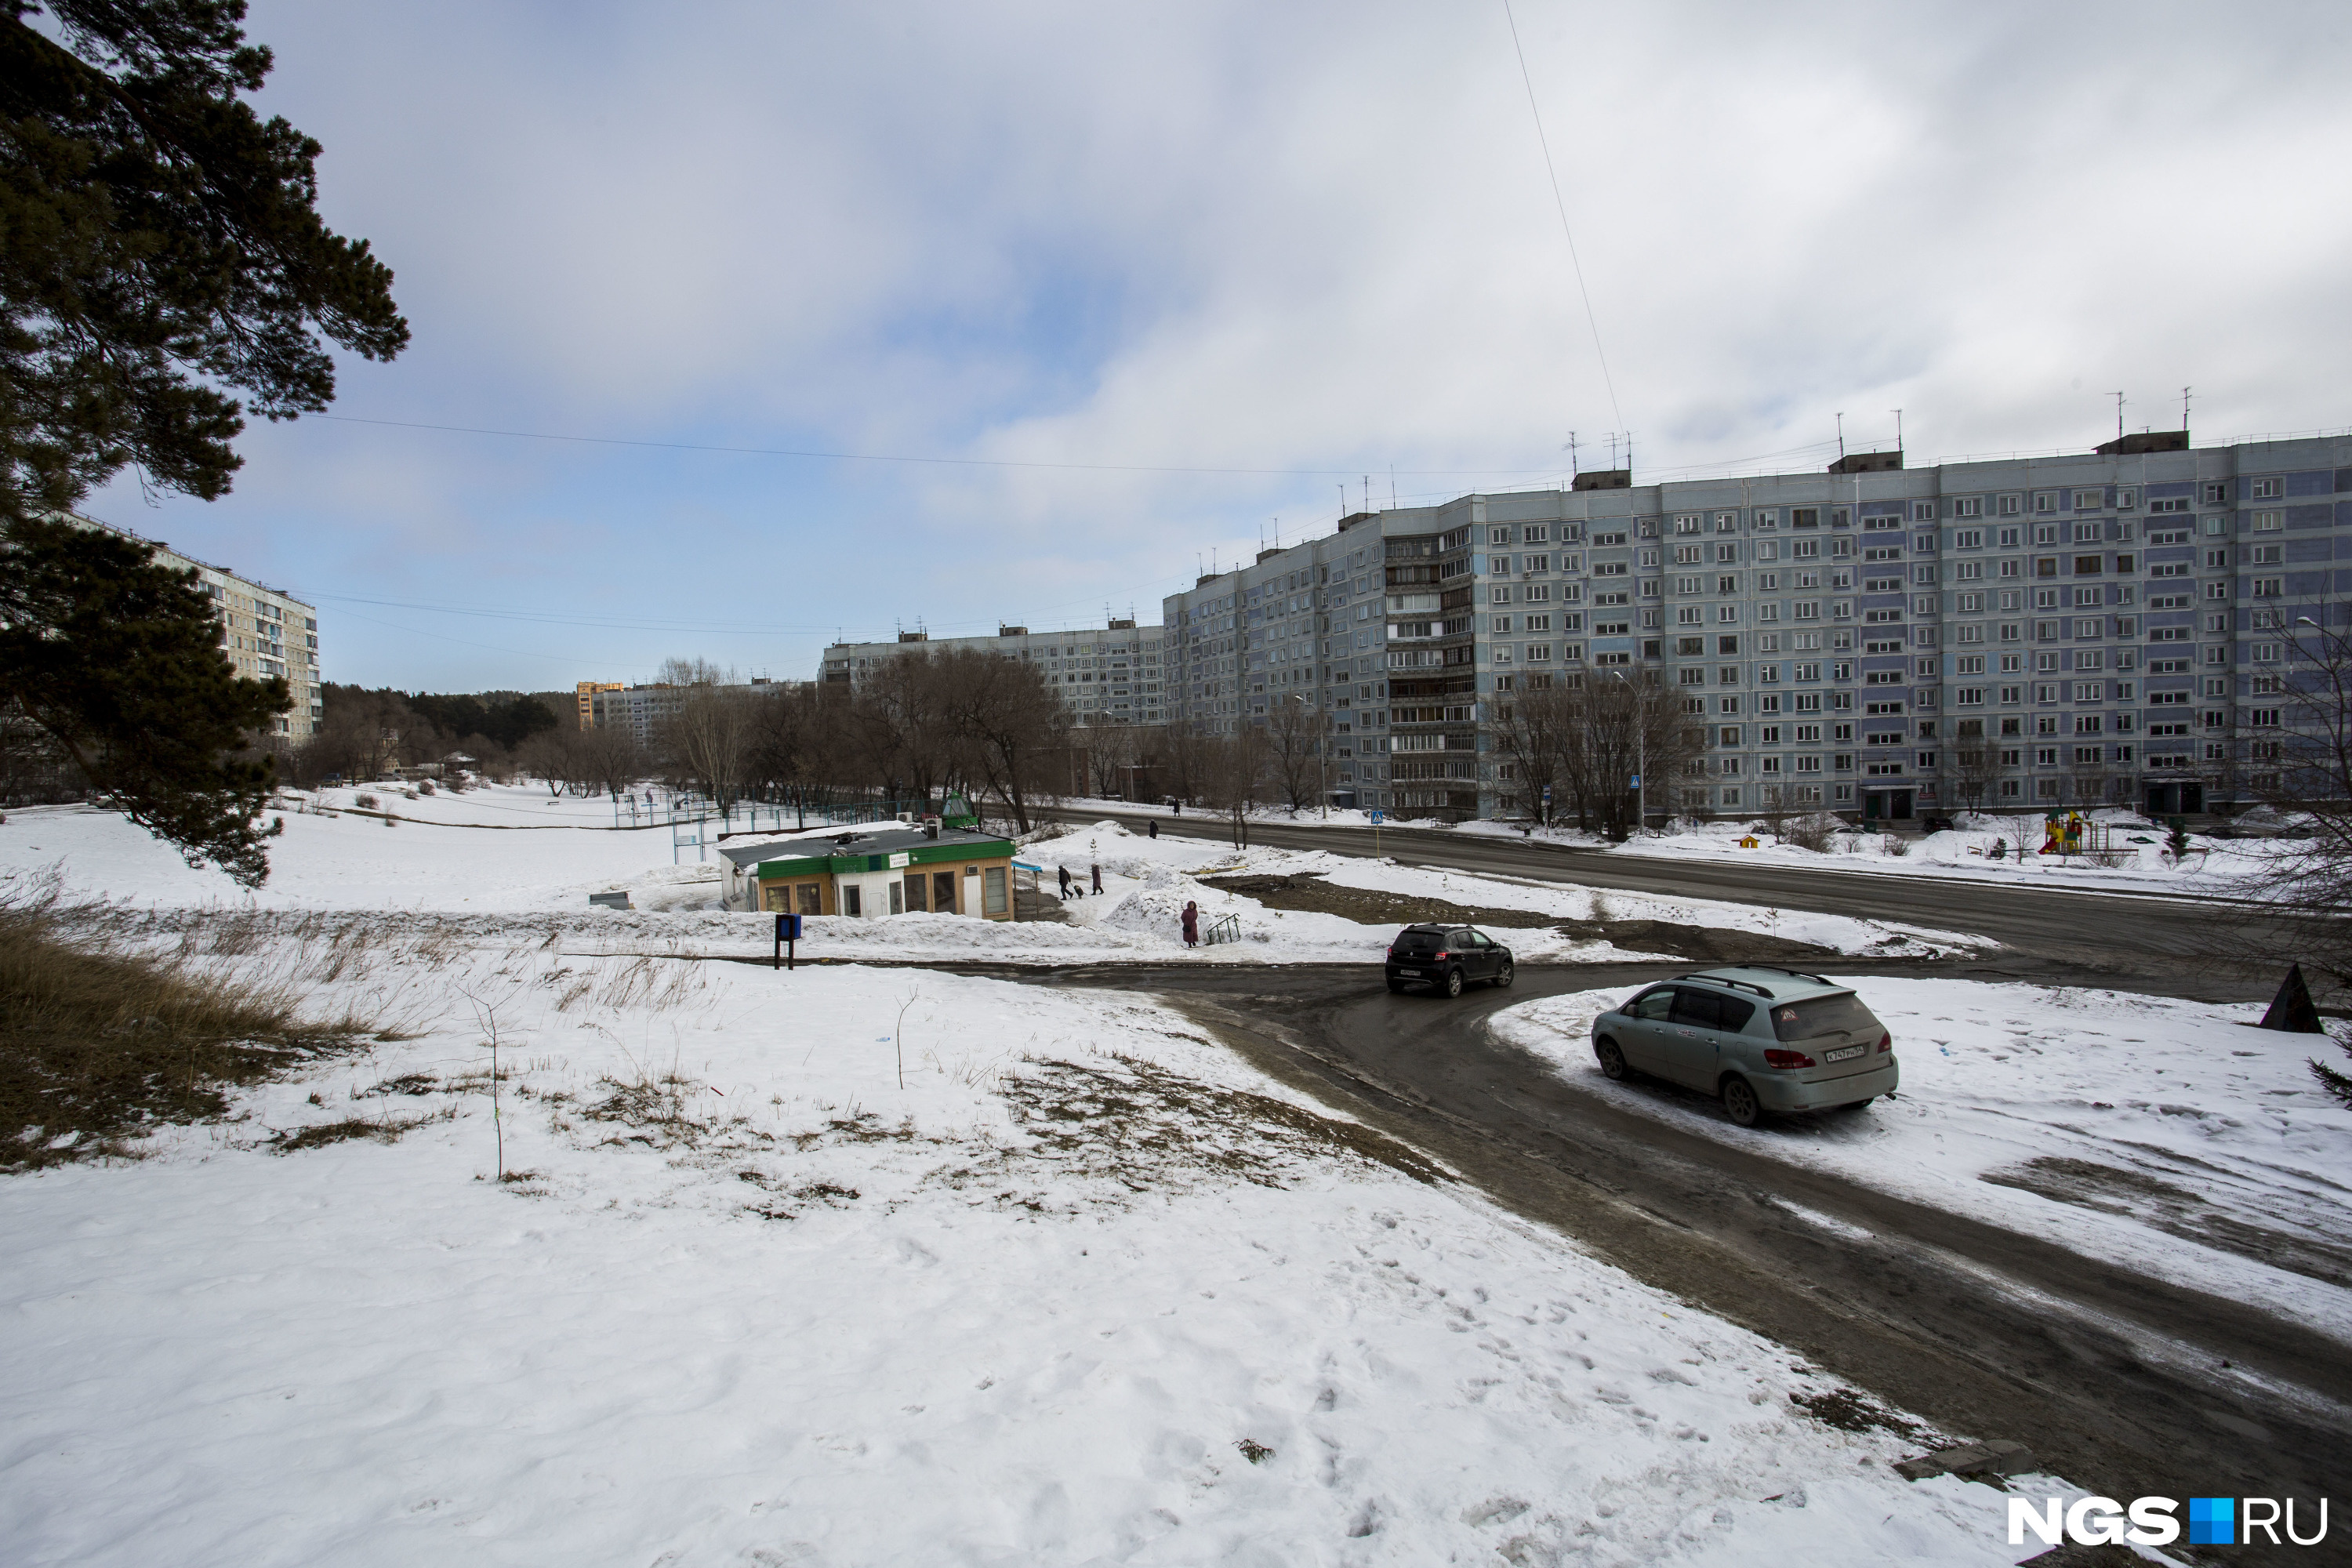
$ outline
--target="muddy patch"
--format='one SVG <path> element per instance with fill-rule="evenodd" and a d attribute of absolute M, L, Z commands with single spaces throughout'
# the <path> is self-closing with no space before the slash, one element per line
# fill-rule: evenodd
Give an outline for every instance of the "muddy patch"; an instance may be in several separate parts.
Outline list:
<path fill-rule="evenodd" d="M 1202 879 L 1202 885 L 1256 900 L 1269 908 L 1330 914 L 1365 924 L 1459 923 L 1497 930 L 1554 930 L 1581 941 L 1606 941 L 1631 951 L 1663 953 L 1708 963 L 1743 962 L 1806 963 L 1835 960 L 1843 956 L 1834 949 L 1761 933 L 1653 920 L 1576 921 L 1529 910 L 1462 905 L 1444 900 L 1329 884 L 1319 872 L 1286 875 L 1249 874 Z"/>
<path fill-rule="evenodd" d="M 2174 1236 L 2339 1287 L 2352 1284 L 2352 1248 L 2317 1237 L 2294 1235 L 2251 1224 L 2224 1213 L 2201 1195 L 2143 1172 L 2070 1158 L 2042 1156 L 2008 1169 L 1983 1173 L 1980 1181 L 2023 1191 L 2076 1206 L 2131 1217 Z"/>

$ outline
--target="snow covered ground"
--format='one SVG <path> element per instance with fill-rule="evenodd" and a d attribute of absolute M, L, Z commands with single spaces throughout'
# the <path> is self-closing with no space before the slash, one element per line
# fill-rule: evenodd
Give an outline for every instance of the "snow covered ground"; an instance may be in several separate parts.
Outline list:
<path fill-rule="evenodd" d="M 218 887 L 74 858 L 90 818 L 28 812 L 8 823 L 84 882 L 138 901 L 152 932 L 241 931 L 219 962 L 307 975 L 313 1007 L 395 1017 L 408 1035 L 239 1096 L 232 1122 L 159 1133 L 140 1158 L 1 1179 L 0 1531 L 12 1563 L 2010 1563 L 2003 1494 L 1948 1477 L 1907 1485 L 1887 1468 L 1935 1435 L 1832 1427 L 1797 1402 L 1840 1391 L 1776 1346 L 1642 1286 L 1454 1185 L 1415 1156 L 1263 1080 L 1176 1015 L 1139 1000 L 898 968 L 765 969 L 593 953 L 531 900 L 569 876 L 494 859 L 505 910 L 426 918 L 366 911 L 337 869 L 423 896 L 413 861 L 368 859 L 373 845 L 438 843 L 426 828 L 321 818 L 283 842 L 289 881 L 345 913 L 220 922 L 190 907 Z M 358 930 L 381 933 L 331 970 L 323 943 Z"/>
<path fill-rule="evenodd" d="M 2085 889 L 2235 895 L 2295 847 L 2290 841 L 2191 836 L 2191 852 L 2177 866 L 2164 855 L 2165 829 L 2127 810 L 2101 810 L 2095 819 L 2114 826 L 2112 856 L 2040 856 L 2044 836 L 2041 815 L 1965 816 L 1963 829 L 1898 838 L 1881 834 L 1840 834 L 1827 852 L 1811 851 L 1778 839 L 1765 821 L 1679 822 L 1620 844 L 1568 826 L 1526 831 L 1515 821 L 1479 820 L 1450 825 L 1432 820 L 1384 819 L 1383 827 L 1440 830 L 1472 837 L 1569 845 L 1623 856 L 1717 858 L 1860 872 L 2081 886 Z M 1286 827 L 1370 829 L 1370 815 L 1355 809 L 1320 812 L 1268 807 L 1253 813 L 1253 821 Z M 1130 814 L 1159 809 L 1118 801 L 1068 802 L 1074 809 Z M 1753 836 L 1760 841 L 1755 848 L 1742 847 L 1741 839 Z M 1997 860 L 1990 855 L 1998 842 L 2003 853 Z"/>
<path fill-rule="evenodd" d="M 214 871 L 195 868 L 119 816 L 76 805 L 16 811 L 0 828 L 0 870 L 58 867 L 71 889 L 151 908 L 206 904 L 492 915 L 542 914 L 580 939 L 616 949 L 766 954 L 772 927 L 766 916 L 718 910 L 719 864 L 673 848 L 668 828 L 614 830 L 610 803 L 548 798 L 542 790 L 490 787 L 409 800 L 378 791 L 379 806 L 400 821 L 348 809 L 355 791 L 326 791 L 328 815 L 289 810 L 265 888 L 248 897 Z M 1085 887 L 1099 863 L 1105 892 L 1069 901 L 1070 922 L 988 922 L 921 912 L 871 920 L 811 919 L 800 951 L 807 956 L 1054 963 L 1128 960 L 1242 963 L 1377 960 L 1397 930 L 1321 913 L 1267 910 L 1260 900 L 1199 885 L 1200 875 L 1317 872 L 1336 884 L 1571 919 L 1662 920 L 1770 933 L 1855 953 L 1900 956 L 1978 946 L 1977 938 L 1897 924 L 1696 900 L 1608 893 L 1598 909 L 1587 889 L 1397 866 L 1358 857 L 1255 847 L 1244 853 L 1205 839 L 1145 834 L 1108 820 L 1023 846 L 1017 858 L 1043 868 L 1049 889 L 1063 866 Z M 1522 961 L 1602 961 L 1647 955 L 1539 928 L 1514 931 L 1510 942 Z M 1181 942 L 1181 910 L 1197 901 L 1206 924 L 1237 914 L 1242 941 L 1189 950 Z M 592 910 L 588 895 L 618 889 L 631 892 L 633 912 Z"/>
<path fill-rule="evenodd" d="M 2352 1343 L 2352 1115 L 2318 1090 L 2305 1062 L 2337 1055 L 2327 1039 L 2253 1029 L 2263 1009 L 2025 984 L 1868 977 L 1848 981 L 1895 1035 L 1903 1075 L 1899 1096 L 1854 1111 L 1792 1118 L 1748 1131 L 1733 1126 L 1710 1100 L 1647 1079 L 1614 1084 L 1602 1078 L 1590 1050 L 1591 1021 L 1633 994 L 1622 987 L 1528 1002 L 1498 1016 L 1494 1027 L 1595 1094 L 1700 1133 L 2048 1239 L 2192 1287 L 2258 1302 Z"/>
<path fill-rule="evenodd" d="M 1764 823 L 1682 823 L 1675 830 L 1642 836 L 1612 848 L 1611 853 L 1669 858 L 1705 858 L 1895 875 L 2103 889 L 2233 895 L 2273 865 L 2276 857 L 2295 847 L 2289 840 L 2218 839 L 2192 834 L 2190 853 L 2176 867 L 2164 855 L 2165 830 L 2126 812 L 2101 812 L 2097 819 L 2112 825 L 2111 850 L 2105 857 L 2040 855 L 2045 835 L 2041 816 L 1962 817 L 1963 828 L 1907 838 L 1878 834 L 1839 834 L 1828 852 L 1816 852 L 1778 840 Z M 1498 823 L 1478 823 L 1456 830 L 1518 837 L 1517 830 Z M 1740 839 L 1752 835 L 1760 840 L 1756 848 L 1742 848 Z M 1997 860 L 1990 855 L 1997 843 L 2004 852 Z M 1587 842 L 1573 834 L 1566 841 Z"/>

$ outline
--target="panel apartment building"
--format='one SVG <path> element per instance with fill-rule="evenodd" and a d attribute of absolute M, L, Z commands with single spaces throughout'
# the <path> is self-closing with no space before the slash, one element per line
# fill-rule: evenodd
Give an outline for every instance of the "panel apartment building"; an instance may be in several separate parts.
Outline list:
<path fill-rule="evenodd" d="M 697 689 L 690 686 L 662 684 L 630 686 L 620 683 L 582 681 L 575 684 L 578 726 L 581 730 L 618 729 L 629 732 L 640 747 L 649 745 L 660 725 L 684 712 L 688 700 Z M 793 683 L 755 678 L 746 684 L 719 687 L 721 691 L 776 692 Z"/>
<path fill-rule="evenodd" d="M 1963 804 L 2019 810 L 2103 800 L 2189 813 L 2247 798 L 2275 758 L 2296 622 L 2345 626 L 2332 602 L 2352 592 L 2352 437 L 2268 440 L 2196 449 L 2176 431 L 2126 437 L 2086 454 L 1903 468 L 1901 453 L 1854 454 L 1822 472 L 1633 486 L 1625 469 L 1581 476 L 1574 489 L 1467 496 L 1439 506 L 1355 514 L 1332 536 L 1275 552 L 1164 601 L 1170 717 L 1230 733 L 1295 695 L 1328 712 L 1337 801 L 1460 819 L 1520 811 L 1488 724 L 1498 695 L 1620 671 L 1677 688 L 1709 740 L 1700 773 L 1668 781 L 1674 811 L 1735 816 L 1781 805 L 1895 821 Z"/>
<path fill-rule="evenodd" d="M 993 636 L 931 639 L 925 632 L 903 632 L 892 642 L 839 643 L 825 647 L 821 667 L 824 681 L 856 686 L 887 659 L 915 649 L 962 649 L 992 653 L 1034 664 L 1043 671 L 1049 689 L 1061 696 L 1078 725 L 1160 725 L 1169 718 L 1162 672 L 1163 627 L 1138 626 L 1134 619 L 1109 619 L 1104 628 L 1045 633 L 1005 625 Z"/>
<path fill-rule="evenodd" d="M 172 569 L 196 574 L 199 588 L 211 597 L 221 629 L 223 650 L 238 675 L 252 679 L 282 678 L 288 682 L 293 700 L 291 710 L 275 721 L 274 736 L 289 743 L 309 740 L 324 716 L 317 609 L 292 595 L 147 540 L 132 531 L 75 514 L 65 514 L 66 520 L 81 526 L 114 533 L 149 547 L 157 562 Z"/>

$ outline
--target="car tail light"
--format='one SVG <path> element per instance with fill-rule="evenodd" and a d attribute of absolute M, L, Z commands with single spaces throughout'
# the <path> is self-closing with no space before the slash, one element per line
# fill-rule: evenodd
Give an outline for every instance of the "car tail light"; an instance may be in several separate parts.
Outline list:
<path fill-rule="evenodd" d="M 1891 1052 L 1891 1034 L 1883 1033 L 1882 1037 L 1877 1046 L 1877 1053 L 1884 1054 Z"/>
<path fill-rule="evenodd" d="M 1767 1048 L 1764 1053 L 1766 1064 L 1769 1068 L 1785 1069 L 1811 1068 L 1817 1065 L 1813 1058 L 1804 1052 L 1777 1048 Z"/>
<path fill-rule="evenodd" d="M 1440 950 L 1433 955 L 1433 961 L 1443 961 L 1448 959 L 1451 955 L 1447 951 Z"/>

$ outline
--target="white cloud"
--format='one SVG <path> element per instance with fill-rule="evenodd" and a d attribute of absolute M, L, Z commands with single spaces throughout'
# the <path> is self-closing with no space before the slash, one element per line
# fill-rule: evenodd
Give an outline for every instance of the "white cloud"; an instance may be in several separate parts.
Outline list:
<path fill-rule="evenodd" d="M 395 365 L 347 370 L 341 414 L 725 445 L 974 456 L 1026 462 L 1336 469 L 1426 496 L 1562 468 L 1570 428 L 1592 455 L 1616 419 L 1597 368 L 1501 8 L 925 6 L 816 11 L 266 5 L 251 27 L 280 58 L 269 103 L 323 141 L 327 209 L 392 262 L 417 345 Z M 1645 472 L 1745 458 L 1827 440 L 1840 409 L 1852 439 L 1885 437 L 1902 406 L 1915 457 L 2088 444 L 2126 388 L 2132 425 L 2173 423 L 2182 383 L 2198 385 L 2198 429 L 2216 435 L 2343 424 L 2336 366 L 2309 346 L 2342 339 L 2344 46 L 2329 13 L 1993 6 L 1927 16 L 1854 7 L 1565 7 L 1519 0 L 1518 17 L 1622 411 Z M 1286 537 L 1338 510 L 1331 478 L 832 464 L 555 445 L 310 423 L 254 436 L 236 496 L 209 510 L 172 502 L 168 535 L 217 538 L 322 592 L 384 583 L 431 603 L 698 606 L 715 597 L 710 570 L 779 583 L 777 621 L 975 626 L 1156 595 L 1191 574 L 1195 549 L 1245 550 L 1278 513 Z M 471 685 L 544 678 L 483 654 L 421 650 L 353 625 L 342 678 Z M 609 635 L 593 651 L 645 668 L 670 650 L 754 661 L 739 643 L 690 651 L 678 637 Z M 782 673 L 808 668 L 821 636 L 782 632 L 757 652 Z M 852 550 L 867 564 L 821 581 L 800 569 Z M 478 642 L 520 646 L 521 632 L 481 621 Z"/>

